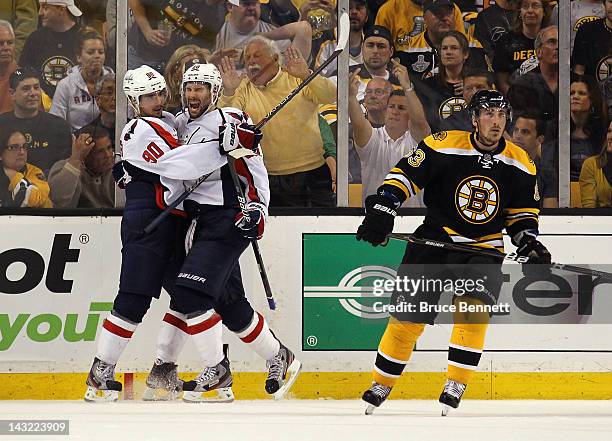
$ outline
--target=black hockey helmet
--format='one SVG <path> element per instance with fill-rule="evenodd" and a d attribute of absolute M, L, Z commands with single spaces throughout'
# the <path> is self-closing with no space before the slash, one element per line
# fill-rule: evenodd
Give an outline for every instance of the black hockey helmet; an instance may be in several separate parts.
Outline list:
<path fill-rule="evenodd" d="M 507 123 L 512 122 L 512 108 L 509 101 L 504 96 L 501 92 L 494 90 L 480 90 L 474 94 L 468 106 L 468 111 L 471 116 L 477 117 L 481 109 L 497 108 L 506 110 L 507 114 Z"/>

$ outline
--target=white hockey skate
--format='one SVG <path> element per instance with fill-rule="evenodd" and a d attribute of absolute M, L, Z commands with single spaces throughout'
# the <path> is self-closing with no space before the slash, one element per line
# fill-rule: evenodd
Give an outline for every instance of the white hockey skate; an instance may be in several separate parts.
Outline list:
<path fill-rule="evenodd" d="M 372 415 L 375 409 L 379 407 L 389 396 L 392 388 L 373 382 L 371 387 L 365 391 L 361 399 L 367 403 L 365 411 L 365 415 Z"/>
<path fill-rule="evenodd" d="M 445 384 L 444 389 L 439 398 L 439 401 L 442 405 L 442 410 L 441 415 L 446 416 L 449 412 L 451 408 L 455 409 L 458 408 L 461 398 L 466 389 L 466 385 L 452 380 L 447 379 Z"/>
<path fill-rule="evenodd" d="M 115 366 L 107 363 L 95 357 L 86 382 L 88 387 L 84 396 L 84 400 L 88 402 L 113 402 L 118 400 L 119 393 L 122 389 L 122 384 L 114 379 L 114 372 Z"/>
<path fill-rule="evenodd" d="M 225 357 L 220 363 L 215 366 L 206 368 L 195 380 L 189 381 L 183 383 L 183 401 L 191 403 L 229 403 L 234 401 L 234 395 L 231 387 L 233 383 L 229 360 L 227 354 L 227 347 L 224 346 Z M 211 392 L 216 392 L 216 396 L 211 394 Z"/>
<path fill-rule="evenodd" d="M 146 381 L 147 388 L 143 395 L 143 401 L 172 401 L 178 398 L 182 390 L 183 381 L 178 378 L 177 365 L 171 362 L 164 362 L 160 359 L 156 359 L 149 375 Z"/>
<path fill-rule="evenodd" d="M 266 362 L 269 371 L 265 387 L 266 392 L 273 395 L 275 400 L 281 400 L 294 383 L 301 369 L 301 362 L 297 360 L 292 352 L 281 343 L 278 354 Z"/>

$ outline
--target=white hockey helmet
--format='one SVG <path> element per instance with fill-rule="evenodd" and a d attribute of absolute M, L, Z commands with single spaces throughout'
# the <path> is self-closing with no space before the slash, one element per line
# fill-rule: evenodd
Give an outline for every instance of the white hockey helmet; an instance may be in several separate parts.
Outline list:
<path fill-rule="evenodd" d="M 143 65 L 133 70 L 128 70 L 125 74 L 123 82 L 123 90 L 128 99 L 128 101 L 134 110 L 136 115 L 139 116 L 140 112 L 139 104 L 141 96 L 156 92 L 167 91 L 167 86 L 164 77 L 154 69 L 146 65 Z"/>
<path fill-rule="evenodd" d="M 205 112 L 206 113 L 215 108 L 223 89 L 223 83 L 221 75 L 217 67 L 212 64 L 193 64 L 183 75 L 181 87 L 181 100 L 183 107 L 187 107 L 188 105 L 185 98 L 185 86 L 189 83 L 195 82 L 196 83 L 208 84 L 210 88 L 211 101 Z"/>

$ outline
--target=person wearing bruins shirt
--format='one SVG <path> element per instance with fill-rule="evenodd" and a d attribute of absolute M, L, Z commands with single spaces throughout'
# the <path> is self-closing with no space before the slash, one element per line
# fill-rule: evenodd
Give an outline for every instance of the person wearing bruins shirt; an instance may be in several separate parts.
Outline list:
<path fill-rule="evenodd" d="M 401 159 L 389 173 L 376 193 L 365 198 L 366 216 L 356 235 L 357 240 L 363 240 L 375 246 L 383 244 L 392 231 L 397 209 L 408 198 L 425 188 L 424 200 L 427 210 L 424 222 L 413 234 L 417 237 L 503 251 L 502 229 L 506 229 L 519 255 L 529 257 L 529 263 L 551 263 L 551 255 L 538 239 L 539 194 L 536 183 L 536 168 L 524 150 L 502 137 L 511 115 L 510 103 L 498 91 L 483 89 L 474 95 L 469 106 L 474 132 L 458 131 L 440 132 L 424 138 L 412 153 Z M 409 360 L 416 341 L 427 324 L 433 324 L 438 313 L 428 310 L 421 312 L 421 303 L 436 306 L 442 292 L 420 289 L 399 298 L 398 291 L 393 294 L 398 304 L 407 303 L 417 306 L 416 312 L 393 312 L 379 346 L 373 374 L 373 384 L 361 397 L 367 404 L 366 415 L 385 401 Z M 480 280 L 485 289 L 462 293 L 454 290 L 453 304 L 458 308 L 466 304 L 481 310 L 496 304 L 502 282 L 500 259 L 480 254 L 448 251 L 424 245 L 408 244 L 397 276 L 399 281 L 421 264 L 426 270 L 424 275 L 445 278 L 427 264 L 463 264 L 460 277 L 470 280 Z M 439 400 L 443 405 L 443 416 L 451 408 L 457 408 L 465 389 L 478 365 L 482 353 L 489 316 L 488 312 L 478 312 L 465 317 L 459 313 L 454 314 L 455 321 L 449 347 L 447 380 Z M 525 264 L 522 271 L 533 272 L 535 267 Z"/>
<path fill-rule="evenodd" d="M 592 21 L 581 26 L 576 36 L 571 61 L 574 72 L 581 75 L 586 74 L 594 77 L 600 82 L 602 82 L 612 75 L 612 0 L 602 0 L 605 11 L 605 17 L 599 20 Z"/>

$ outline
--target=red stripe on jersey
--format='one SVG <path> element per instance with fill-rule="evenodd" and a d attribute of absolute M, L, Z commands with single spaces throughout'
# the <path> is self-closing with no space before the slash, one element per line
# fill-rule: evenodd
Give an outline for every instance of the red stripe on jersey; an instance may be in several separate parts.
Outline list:
<path fill-rule="evenodd" d="M 215 313 L 208 319 L 198 324 L 193 325 L 189 327 L 188 333 L 192 335 L 198 334 L 211 328 L 218 323 L 221 319 L 220 315 Z"/>
<path fill-rule="evenodd" d="M 125 338 L 131 338 L 133 334 L 133 331 L 128 330 L 121 327 L 117 325 L 106 319 L 105 320 L 103 324 L 103 328 L 112 333 L 120 337 Z"/>
<path fill-rule="evenodd" d="M 154 122 L 147 120 L 145 120 L 165 142 L 171 149 L 177 148 L 181 145 L 177 139 L 160 125 Z"/>
<path fill-rule="evenodd" d="M 249 334 L 241 339 L 242 341 L 246 343 L 250 343 L 254 341 L 260 334 L 263 328 L 264 320 L 262 316 L 257 312 L 258 323 L 257 324 L 254 330 Z"/>
<path fill-rule="evenodd" d="M 165 189 L 160 183 L 154 183 L 155 191 L 155 195 L 156 205 L 163 211 L 167 206 L 164 200 L 163 194 Z M 170 212 L 173 214 L 186 218 L 187 216 L 186 212 L 178 209 L 175 209 Z"/>
<path fill-rule="evenodd" d="M 171 325 L 172 325 L 186 333 L 189 333 L 189 327 L 186 322 L 175 316 L 171 314 L 167 313 L 166 313 L 163 319 L 163 321 Z"/>
<path fill-rule="evenodd" d="M 236 170 L 239 175 L 245 177 L 247 181 L 248 185 L 248 200 L 256 202 L 260 202 L 260 199 L 258 195 L 257 189 L 254 184 L 254 180 L 252 175 L 246 164 L 245 159 L 241 158 L 235 161 L 236 166 Z"/>

